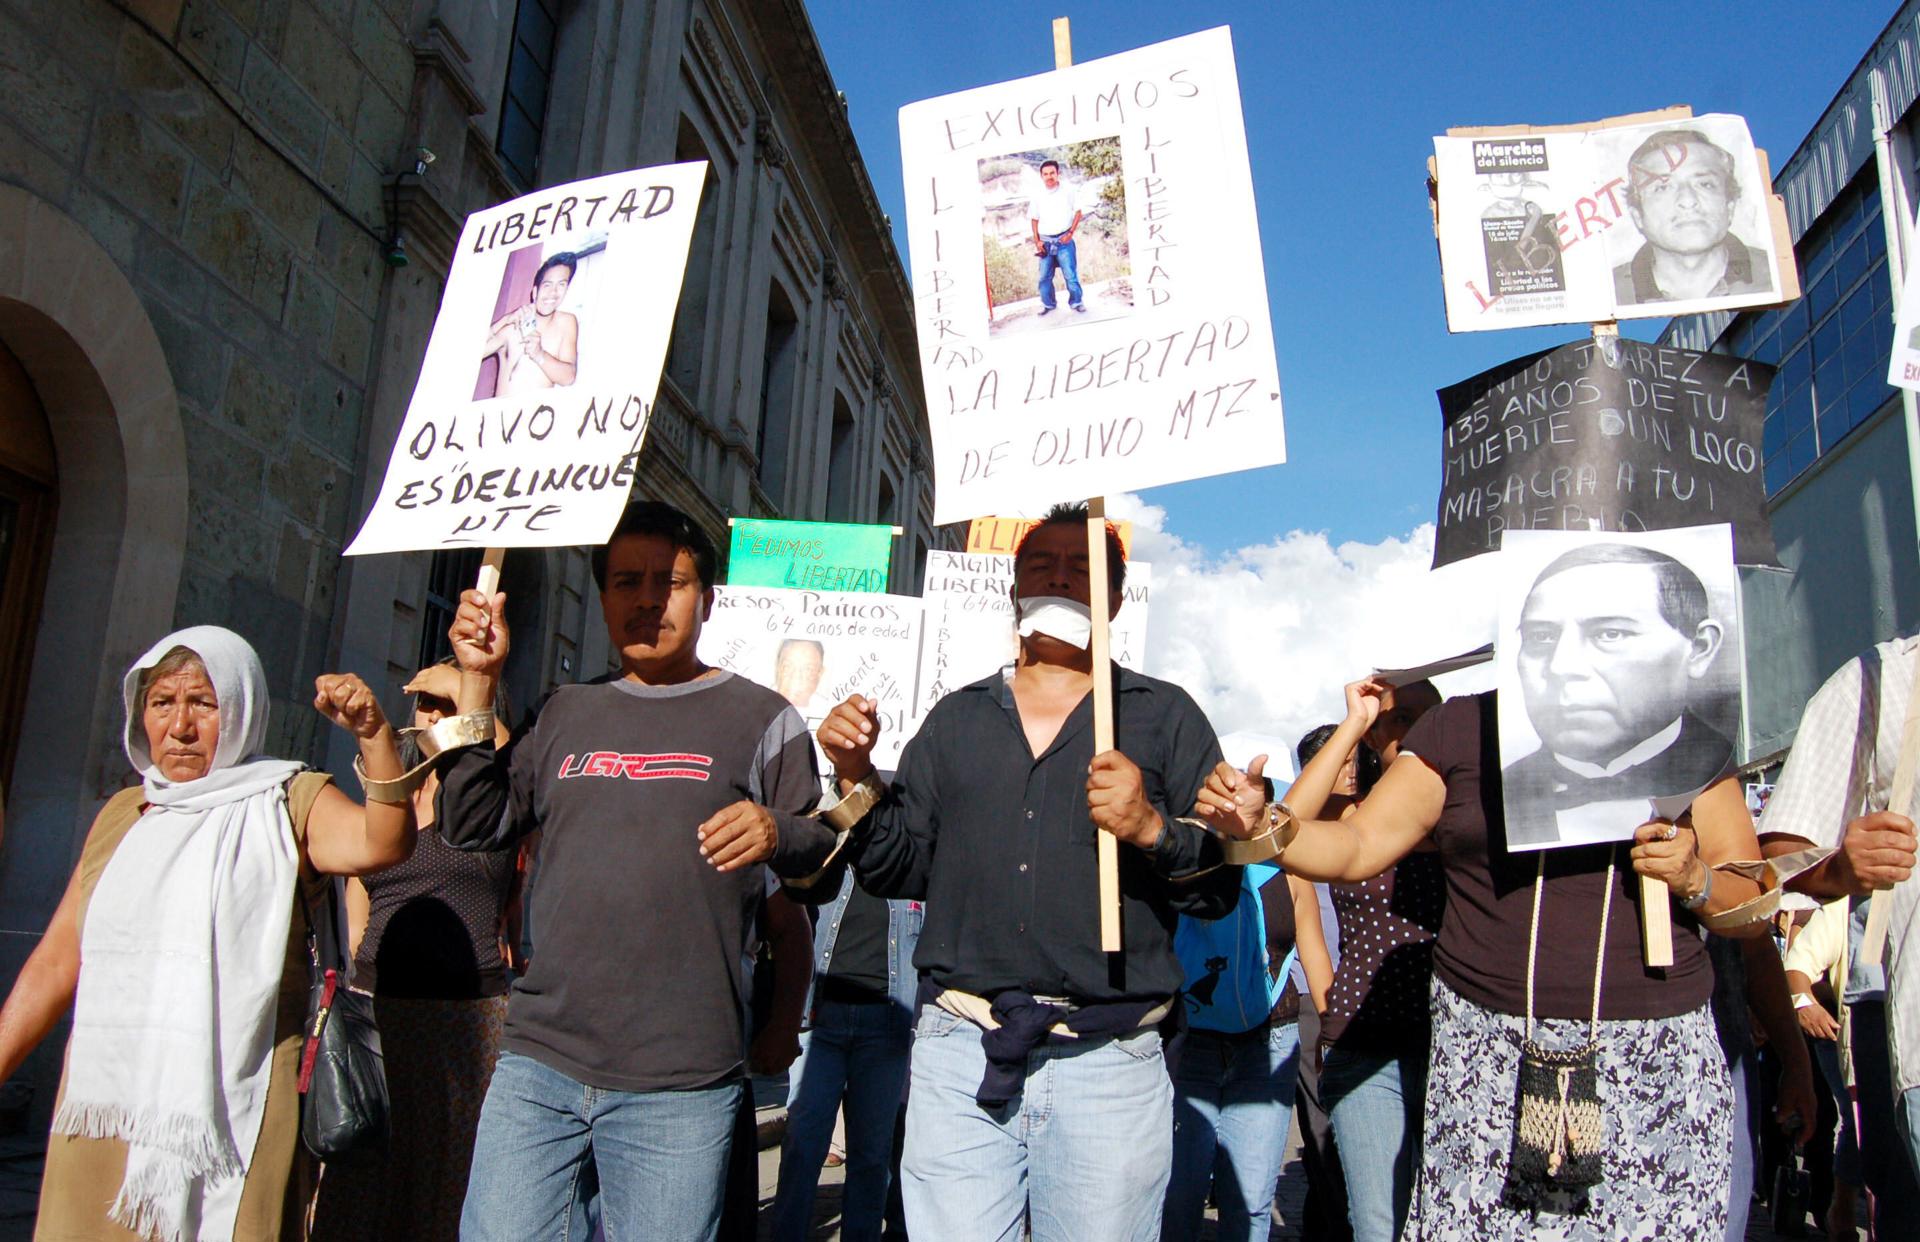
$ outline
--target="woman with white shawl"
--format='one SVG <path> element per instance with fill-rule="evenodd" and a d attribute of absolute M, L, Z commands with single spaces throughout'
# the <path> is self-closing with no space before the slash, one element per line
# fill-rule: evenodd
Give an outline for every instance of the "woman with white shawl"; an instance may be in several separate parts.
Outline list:
<path fill-rule="evenodd" d="M 144 782 L 113 797 L 95 820 L 72 881 L 0 1013 L 0 1079 L 10 1075 L 72 1006 L 73 1023 L 47 1152 L 36 1239 L 267 1239 L 302 1236 L 313 1168 L 299 1148 L 296 1079 L 309 979 L 304 906 L 324 908 L 326 875 L 374 872 L 405 859 L 414 841 L 408 799 L 386 783 L 402 776 L 395 738 L 371 690 L 351 673 L 317 677 L 314 708 L 356 737 L 368 788 L 387 800 L 355 804 L 323 775 L 259 753 L 267 737 L 268 683 L 254 649 L 230 630 L 202 625 L 167 636 L 136 661 L 124 680 L 126 753 Z"/>

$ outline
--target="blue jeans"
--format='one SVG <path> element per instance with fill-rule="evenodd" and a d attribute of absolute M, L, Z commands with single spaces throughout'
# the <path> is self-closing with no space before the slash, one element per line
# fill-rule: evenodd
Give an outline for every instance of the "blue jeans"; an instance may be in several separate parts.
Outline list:
<path fill-rule="evenodd" d="M 629 1092 L 590 1087 L 525 1055 L 501 1053 L 480 1115 L 461 1227 L 463 1242 L 521 1242 L 533 1238 L 575 1240 L 587 1215 L 582 1209 L 598 1174 L 598 1215 L 609 1238 L 710 1240 L 718 1230 L 735 1112 L 744 1085 L 738 1080 L 687 1091 Z"/>
<path fill-rule="evenodd" d="M 1833 1178 L 1857 1188 L 1862 1185 L 1861 1153 L 1858 1140 L 1855 1104 L 1840 1061 L 1838 1047 L 1834 1041 L 1813 1039 L 1808 1041 L 1811 1045 L 1814 1063 L 1835 1103 L 1840 1122 L 1833 1161 Z"/>
<path fill-rule="evenodd" d="M 1728 1221 L 1725 1237 L 1728 1242 L 1744 1242 L 1753 1198 L 1756 1158 L 1752 1116 L 1754 1053 L 1748 1050 L 1727 1062 L 1732 1088 L 1733 1109 L 1732 1132 L 1732 1153 Z"/>
<path fill-rule="evenodd" d="M 1064 275 L 1070 306 L 1078 310 L 1083 302 L 1083 291 L 1077 273 L 1077 243 L 1072 241 L 1060 242 L 1050 237 L 1043 237 L 1042 243 L 1046 252 L 1041 256 L 1038 286 L 1043 307 L 1050 310 L 1056 308 L 1056 296 L 1054 288 L 1054 273 L 1056 268 Z"/>
<path fill-rule="evenodd" d="M 1348 1212 L 1356 1242 L 1395 1242 L 1406 1225 L 1414 1180 L 1420 1166 L 1427 1064 L 1425 1054 L 1394 1057 L 1348 1050 L 1336 1046 L 1325 1051 L 1320 1086 L 1337 1141 L 1348 1189 Z"/>
<path fill-rule="evenodd" d="M 843 1098 L 846 1118 L 846 1159 L 840 1236 L 846 1242 L 878 1240 L 891 1177 L 891 1157 L 896 1115 L 906 1084 L 912 1035 L 906 1015 L 892 1002 L 853 1004 L 818 1002 L 801 1057 L 792 1068 L 787 1130 L 781 1154 L 778 1186 L 772 1212 L 772 1237 L 778 1242 L 803 1242 L 808 1236 L 819 1176 Z"/>
<path fill-rule="evenodd" d="M 1102 1040 L 1050 1038 L 1029 1055 L 1023 1091 L 1004 1107 L 984 1110 L 973 1098 L 987 1066 L 979 1028 L 930 1003 L 921 1009 L 914 1037 L 902 1182 L 908 1229 L 914 1239 L 1018 1242 L 1030 1220 L 1032 1242 L 1154 1242 L 1158 1237 L 1172 1151 L 1172 1092 L 1158 1032 L 1150 1029 Z"/>
<path fill-rule="evenodd" d="M 1876 1237 L 1888 1239 L 1920 1237 L 1920 1183 L 1906 1144 L 1904 1127 L 1900 1123 L 1903 1100 L 1892 1079 L 1885 1002 L 1861 1000 L 1850 1005 L 1851 1050 L 1857 1097 L 1862 1176 L 1874 1198 L 1874 1222 Z"/>
<path fill-rule="evenodd" d="M 1219 1208 L 1217 1236 L 1222 1242 L 1247 1242 L 1268 1237 L 1275 1187 L 1283 1165 L 1296 1086 L 1299 1044 L 1297 1023 L 1261 1029 L 1258 1037 L 1231 1038 L 1200 1029 L 1189 1030 L 1174 1069 L 1175 1117 L 1172 1166 L 1161 1235 L 1166 1242 L 1198 1237 L 1210 1182 Z"/>

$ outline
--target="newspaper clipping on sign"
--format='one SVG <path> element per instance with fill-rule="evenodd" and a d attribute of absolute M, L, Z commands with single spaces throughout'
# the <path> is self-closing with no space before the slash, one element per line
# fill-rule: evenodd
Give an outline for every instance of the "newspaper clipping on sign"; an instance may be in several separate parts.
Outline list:
<path fill-rule="evenodd" d="M 602 542 L 627 501 L 656 391 L 707 165 L 699 162 L 629 171 L 555 186 L 470 215 L 462 231 L 422 368 L 373 506 L 347 554 L 467 547 L 563 546 Z"/>
<path fill-rule="evenodd" d="M 934 521 L 941 523 L 1279 463 L 1285 455 L 1279 384 L 1243 119 L 1229 31 L 1219 28 L 1044 74 L 910 104 L 899 115 L 921 369 L 926 390 L 937 481 Z"/>
<path fill-rule="evenodd" d="M 1775 204 L 1763 154 L 1756 151 L 1744 118 L 1724 113 L 1559 129 L 1446 136 L 1435 139 L 1439 242 L 1449 329 L 1455 332 L 1686 314 L 1777 304 L 1798 295 L 1792 252 L 1776 243 Z"/>

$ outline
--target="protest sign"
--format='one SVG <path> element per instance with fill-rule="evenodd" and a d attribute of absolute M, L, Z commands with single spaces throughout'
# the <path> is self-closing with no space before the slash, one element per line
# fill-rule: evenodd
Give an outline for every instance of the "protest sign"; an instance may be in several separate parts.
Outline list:
<path fill-rule="evenodd" d="M 1902 280 L 1887 379 L 1889 384 L 1901 388 L 1920 391 L 1920 292 L 1920 263 L 1909 262 Z"/>
<path fill-rule="evenodd" d="M 991 553 L 1011 555 L 1017 552 L 1020 541 L 1041 520 L 1037 518 L 1005 517 L 983 517 L 972 520 L 969 525 L 965 551 L 972 553 Z M 1120 539 L 1124 555 L 1132 556 L 1132 523 L 1124 520 L 1110 520 Z"/>
<path fill-rule="evenodd" d="M 1436 567 L 1500 547 L 1504 534 L 1527 529 L 1641 531 L 1726 522 L 1734 527 L 1737 559 L 1740 564 L 1777 565 L 1761 472 L 1763 415 L 1775 368 L 1736 357 L 1601 336 L 1517 359 L 1437 392 L 1444 420 L 1443 469 L 1433 563 Z"/>
<path fill-rule="evenodd" d="M 730 585 L 796 588 L 826 591 L 883 592 L 887 589 L 894 528 L 888 525 L 736 519 L 731 522 L 731 537 L 726 579 Z"/>
<path fill-rule="evenodd" d="M 1765 153 L 1755 148 L 1744 118 L 1721 113 L 1692 117 L 1690 109 L 1680 108 L 1572 126 L 1454 129 L 1433 141 L 1436 218 L 1449 329 L 1456 332 L 1673 315 L 1784 303 L 1800 295 L 1783 200 L 1772 193 Z"/>
<path fill-rule="evenodd" d="M 1280 393 L 1230 34 L 1221 28 L 1035 76 L 916 103 L 900 110 L 902 150 L 921 360 L 934 444 L 937 523 L 1278 463 L 1285 458 Z"/>
<path fill-rule="evenodd" d="M 623 172 L 552 187 L 470 215 L 461 234 L 425 358 L 376 500 L 347 554 L 478 546 L 493 548 L 597 543 L 604 539 L 628 499 L 667 343 L 706 167 L 692 163 Z"/>
<path fill-rule="evenodd" d="M 1697 793 L 1732 768 L 1739 723 L 1742 657 L 1737 585 L 1729 526 L 1719 525 L 1634 534 L 1552 531 L 1512 531 L 1499 558 L 1499 627 L 1495 647 L 1501 777 L 1508 849 L 1517 851 L 1626 840 L 1649 818 L 1677 816 Z"/>
<path fill-rule="evenodd" d="M 1013 556 L 933 550 L 928 553 L 922 596 L 926 611 L 916 715 L 924 715 L 944 695 L 992 673 L 1014 660 L 1019 651 L 1012 602 Z M 1136 669 L 1143 667 L 1151 590 L 1151 564 L 1129 561 L 1123 593 L 1123 606 L 1110 624 L 1111 660 Z"/>
<path fill-rule="evenodd" d="M 881 730 L 872 759 L 878 768 L 893 770 L 914 723 L 913 705 L 921 638 L 922 606 L 918 598 L 884 594 L 833 592 L 755 587 L 716 587 L 714 608 L 702 630 L 698 654 L 702 661 L 774 689 L 796 707 L 812 732 L 836 704 L 857 693 L 877 701 Z"/>

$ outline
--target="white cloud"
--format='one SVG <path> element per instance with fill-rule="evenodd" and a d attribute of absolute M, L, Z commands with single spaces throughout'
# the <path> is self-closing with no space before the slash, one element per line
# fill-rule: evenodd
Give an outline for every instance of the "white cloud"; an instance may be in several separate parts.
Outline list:
<path fill-rule="evenodd" d="M 1430 523 L 1379 543 L 1331 544 L 1323 533 L 1296 531 L 1213 558 L 1165 530 L 1165 511 L 1126 494 L 1110 498 L 1109 515 L 1134 522 L 1133 555 L 1154 565 L 1146 672 L 1186 687 L 1222 734 L 1247 729 L 1295 740 L 1312 727 L 1341 717 L 1343 684 L 1378 667 L 1408 667 L 1468 651 L 1492 639 L 1494 602 L 1490 574 L 1494 557 L 1483 556 L 1430 572 L 1434 531 Z M 1437 679 L 1444 693 L 1463 693 L 1491 687 L 1490 664 Z"/>

